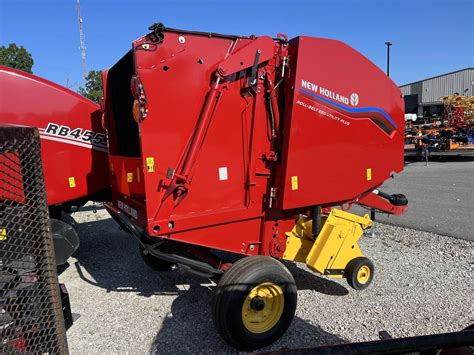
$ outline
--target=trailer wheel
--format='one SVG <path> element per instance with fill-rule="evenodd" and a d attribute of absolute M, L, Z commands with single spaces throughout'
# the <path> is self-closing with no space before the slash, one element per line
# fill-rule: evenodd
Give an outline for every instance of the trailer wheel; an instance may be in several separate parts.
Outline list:
<path fill-rule="evenodd" d="M 145 254 L 144 251 L 144 247 L 140 244 L 139 243 L 139 248 L 140 254 L 143 260 L 147 266 L 156 271 L 171 271 L 175 269 L 176 269 L 176 264 L 173 263 L 156 257 L 150 254 Z"/>
<path fill-rule="evenodd" d="M 350 261 L 346 267 L 345 272 L 348 284 L 353 288 L 357 290 L 361 290 L 365 289 L 369 286 L 373 279 L 374 273 L 374 266 L 372 262 L 367 258 L 363 257 L 359 257 Z"/>
<path fill-rule="evenodd" d="M 227 271 L 223 275 L 218 284 L 213 306 L 213 318 L 216 329 L 225 341 L 239 350 L 254 350 L 269 345 L 281 337 L 288 328 L 292 321 L 295 313 L 297 300 L 297 292 L 295 282 L 292 275 L 284 265 L 275 259 L 264 256 L 251 256 L 239 260 Z"/>

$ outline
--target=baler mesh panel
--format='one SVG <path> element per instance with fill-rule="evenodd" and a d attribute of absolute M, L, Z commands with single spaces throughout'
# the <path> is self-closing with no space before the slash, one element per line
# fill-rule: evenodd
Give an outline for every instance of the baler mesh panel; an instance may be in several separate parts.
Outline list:
<path fill-rule="evenodd" d="M 67 353 L 67 345 L 51 234 L 49 230 L 48 214 L 42 168 L 39 137 L 37 129 L 22 127 L 0 127 L 0 353 L 37 353 L 62 354 Z"/>

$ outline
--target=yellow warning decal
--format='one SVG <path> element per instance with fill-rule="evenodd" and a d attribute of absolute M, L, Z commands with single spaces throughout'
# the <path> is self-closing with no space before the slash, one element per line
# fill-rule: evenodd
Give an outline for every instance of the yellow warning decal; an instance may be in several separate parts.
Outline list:
<path fill-rule="evenodd" d="M 292 176 L 291 178 L 291 182 L 292 190 L 298 190 L 298 176 Z"/>
<path fill-rule="evenodd" d="M 127 182 L 129 183 L 133 182 L 133 172 L 128 172 L 127 175 Z"/>
<path fill-rule="evenodd" d="M 7 239 L 7 232 L 6 228 L 0 227 L 0 241 L 3 241 Z"/>
<path fill-rule="evenodd" d="M 155 170 L 154 157 L 146 157 L 146 162 L 147 172 L 152 173 L 150 172 L 155 172 Z"/>
<path fill-rule="evenodd" d="M 76 187 L 75 177 L 68 177 L 68 179 L 69 187 L 72 188 Z"/>
<path fill-rule="evenodd" d="M 366 171 L 366 175 L 367 181 L 373 180 L 372 179 L 372 172 L 371 168 L 368 168 Z"/>

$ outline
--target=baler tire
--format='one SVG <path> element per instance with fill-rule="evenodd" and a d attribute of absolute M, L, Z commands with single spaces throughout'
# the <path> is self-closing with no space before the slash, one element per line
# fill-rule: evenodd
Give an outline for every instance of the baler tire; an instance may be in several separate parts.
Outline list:
<path fill-rule="evenodd" d="M 150 254 L 145 254 L 144 252 L 144 248 L 140 243 L 139 245 L 139 251 L 142 258 L 146 265 L 152 269 L 152 270 L 160 272 L 167 271 L 171 271 L 175 269 L 176 267 L 177 266 L 173 263 L 156 257 Z"/>
<path fill-rule="evenodd" d="M 374 265 L 370 259 L 363 257 L 357 257 L 349 262 L 345 270 L 345 274 L 349 285 L 356 290 L 363 290 L 367 288 L 371 283 L 373 279 L 375 270 Z"/>
<path fill-rule="evenodd" d="M 228 270 L 222 276 L 218 284 L 213 303 L 213 321 L 218 332 L 228 344 L 240 350 L 251 351 L 270 345 L 281 337 L 286 331 L 292 322 L 296 310 L 297 296 L 297 288 L 293 277 L 286 267 L 280 262 L 270 257 L 264 256 L 251 256 L 240 259 Z M 261 304 L 263 300 L 263 308 L 258 309 L 251 303 L 255 300 Z M 259 318 L 255 325 L 251 322 L 253 316 Z M 248 308 L 249 304 L 253 309 Z"/>

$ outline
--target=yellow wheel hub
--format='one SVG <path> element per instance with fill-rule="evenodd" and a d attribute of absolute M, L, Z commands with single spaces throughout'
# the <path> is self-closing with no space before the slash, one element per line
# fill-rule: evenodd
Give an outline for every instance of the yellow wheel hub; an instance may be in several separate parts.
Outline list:
<path fill-rule="evenodd" d="M 284 295 L 282 289 L 276 284 L 269 282 L 265 282 L 255 287 L 250 291 L 245 300 L 242 309 L 242 320 L 244 325 L 247 330 L 253 333 L 263 333 L 270 330 L 277 324 L 281 317 L 284 309 Z"/>
<path fill-rule="evenodd" d="M 370 277 L 370 269 L 368 266 L 364 265 L 358 270 L 357 275 L 357 280 L 360 284 L 364 284 L 367 283 Z"/>

